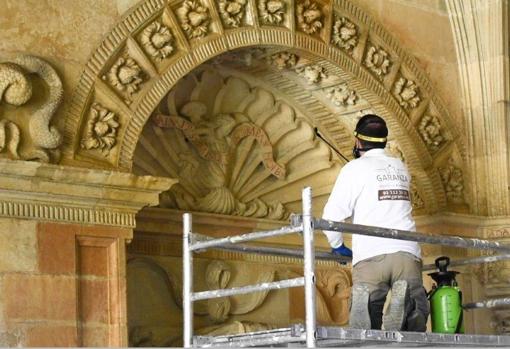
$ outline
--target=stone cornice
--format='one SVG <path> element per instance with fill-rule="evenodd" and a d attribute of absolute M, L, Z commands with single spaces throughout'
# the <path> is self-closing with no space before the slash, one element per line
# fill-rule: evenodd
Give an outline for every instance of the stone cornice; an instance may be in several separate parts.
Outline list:
<path fill-rule="evenodd" d="M 100 170 L 95 170 L 22 161 L 0 160 L 0 216 L 66 222 L 120 226 L 133 228 L 135 224 L 134 216 L 143 206 L 157 205 L 159 193 L 168 189 L 178 181 L 173 179 L 148 176 L 137 176 L 125 173 Z"/>

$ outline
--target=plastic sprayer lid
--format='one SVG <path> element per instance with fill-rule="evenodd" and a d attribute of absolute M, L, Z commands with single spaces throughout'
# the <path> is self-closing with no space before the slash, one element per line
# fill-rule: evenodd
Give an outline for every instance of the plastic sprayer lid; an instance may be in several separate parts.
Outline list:
<path fill-rule="evenodd" d="M 438 271 L 433 273 L 427 274 L 432 277 L 432 279 L 436 282 L 438 286 L 451 286 L 455 280 L 455 276 L 460 273 L 456 271 L 448 271 L 447 269 L 450 263 L 449 257 L 445 256 L 441 256 L 435 260 L 435 264 Z"/>

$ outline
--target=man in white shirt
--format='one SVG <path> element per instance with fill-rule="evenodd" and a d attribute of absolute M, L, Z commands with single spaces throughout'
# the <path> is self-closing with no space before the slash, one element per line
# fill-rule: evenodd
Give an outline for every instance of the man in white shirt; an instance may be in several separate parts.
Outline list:
<path fill-rule="evenodd" d="M 421 269 L 422 265 L 419 245 L 416 242 L 352 234 L 353 272 L 353 283 L 351 303 L 350 326 L 354 328 L 396 330 L 425 331 L 429 309 L 426 292 L 423 287 Z M 410 176 L 406 167 L 400 159 L 387 155 L 384 150 L 387 139 L 388 131 L 384 120 L 377 115 L 369 114 L 360 118 L 354 133 L 356 141 L 353 151 L 355 160 L 349 162 L 342 168 L 323 212 L 323 218 L 335 221 L 343 221 L 351 216 L 353 224 L 373 226 L 403 230 L 415 231 L 415 223 L 411 214 L 412 208 L 410 200 Z M 349 255 L 350 251 L 343 243 L 342 233 L 331 231 L 324 231 L 335 254 Z M 386 297 L 391 288 L 392 294 L 390 304 L 383 317 L 383 309 Z"/>

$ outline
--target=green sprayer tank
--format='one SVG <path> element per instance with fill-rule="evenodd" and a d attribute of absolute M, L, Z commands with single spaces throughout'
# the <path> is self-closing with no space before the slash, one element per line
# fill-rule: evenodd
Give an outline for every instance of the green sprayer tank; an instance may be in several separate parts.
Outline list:
<path fill-rule="evenodd" d="M 462 294 L 456 282 L 455 277 L 458 272 L 447 270 L 450 260 L 447 256 L 443 256 L 436 259 L 435 264 L 439 271 L 428 274 L 436 283 L 429 294 L 431 312 L 432 332 L 439 333 L 464 333 L 462 301 Z"/>

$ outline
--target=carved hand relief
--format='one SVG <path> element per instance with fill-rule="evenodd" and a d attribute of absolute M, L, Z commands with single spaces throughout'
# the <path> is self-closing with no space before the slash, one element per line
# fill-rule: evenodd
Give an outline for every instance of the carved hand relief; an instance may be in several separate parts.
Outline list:
<path fill-rule="evenodd" d="M 327 96 L 335 105 L 340 106 L 355 105 L 358 98 L 356 91 L 348 88 L 347 84 L 343 84 L 327 90 Z"/>
<path fill-rule="evenodd" d="M 454 165 L 453 159 L 450 159 L 448 165 L 440 169 L 440 173 L 443 184 L 445 188 L 447 199 L 449 202 L 458 203 L 464 203 L 464 184 L 462 170 Z"/>
<path fill-rule="evenodd" d="M 342 17 L 335 21 L 333 25 L 332 42 L 338 47 L 345 50 L 351 54 L 353 50 L 356 45 L 357 45 L 359 36 L 357 26 L 346 18 Z"/>
<path fill-rule="evenodd" d="M 126 54 L 125 54 L 117 60 L 106 75 L 105 78 L 115 89 L 124 94 L 129 99 L 131 98 L 132 94 L 139 90 L 139 86 L 143 81 L 143 74 L 142 70 L 135 60 Z"/>
<path fill-rule="evenodd" d="M 377 48 L 374 46 L 370 46 L 367 52 L 364 63 L 365 63 L 365 66 L 379 78 L 381 79 L 388 73 L 390 64 L 389 55 L 386 51 L 381 48 Z"/>
<path fill-rule="evenodd" d="M 243 17 L 245 12 L 245 7 L 247 3 L 247 0 L 218 0 L 219 11 L 223 21 L 227 26 L 236 28 L 240 26 Z"/>
<path fill-rule="evenodd" d="M 19 108 L 15 114 L 6 113 L 5 115 L 0 115 L 0 152 L 14 159 L 37 160 L 45 162 L 57 162 L 61 154 L 57 148 L 62 144 L 62 136 L 56 128 L 50 125 L 53 116 L 63 100 L 63 90 L 62 83 L 55 70 L 46 62 L 38 57 L 30 56 L 20 56 L 12 62 L 0 63 L 0 103 L 4 102 Z M 32 97 L 36 93 L 40 95 L 45 95 L 44 100 L 34 111 L 22 111 L 21 107 L 28 105 Z M 48 90 L 45 94 L 43 90 L 33 90 L 32 78 L 30 74 L 42 80 Z M 21 147 L 24 142 L 25 146 Z"/>
<path fill-rule="evenodd" d="M 292 53 L 286 52 L 279 52 L 268 57 L 268 59 L 269 63 L 277 68 L 277 69 L 281 70 L 286 69 L 284 68 L 290 69 L 295 67 L 299 59 L 298 56 Z"/>
<path fill-rule="evenodd" d="M 418 93 L 419 93 L 418 87 L 415 82 L 404 78 L 400 77 L 395 84 L 393 92 L 400 105 L 407 110 L 412 109 L 417 107 L 421 99 Z"/>
<path fill-rule="evenodd" d="M 161 61 L 166 58 L 169 57 L 174 50 L 174 38 L 171 33 L 169 28 L 157 20 L 146 27 L 141 34 L 140 39 L 142 45 L 147 54 L 149 55 L 157 61 Z"/>
<path fill-rule="evenodd" d="M 90 115 L 86 127 L 85 135 L 81 142 L 81 147 L 88 150 L 97 149 L 101 151 L 106 157 L 115 144 L 116 144 L 117 130 L 119 126 L 116 115 L 114 113 L 103 107 L 98 103 L 94 103 L 90 110 Z"/>
<path fill-rule="evenodd" d="M 320 8 L 317 3 L 309 0 L 306 0 L 297 4 L 296 10 L 297 24 L 300 29 L 307 34 L 313 34 L 319 31 L 323 26 L 322 20 L 323 16 L 322 10 Z"/>
<path fill-rule="evenodd" d="M 208 9 L 200 0 L 185 0 L 182 5 L 177 11 L 177 16 L 180 20 L 181 26 L 189 39 L 204 37 L 209 31 L 209 26 L 211 19 Z"/>
<path fill-rule="evenodd" d="M 258 4 L 258 8 L 261 21 L 265 24 L 275 25 L 279 25 L 283 22 L 286 9 L 286 5 L 285 1 L 281 0 L 260 0 Z"/>
<path fill-rule="evenodd" d="M 295 69 L 296 72 L 305 79 L 308 83 L 309 84 L 317 84 L 323 79 L 327 78 L 328 76 L 323 66 L 317 65 L 311 65 L 304 67 L 299 67 Z"/>
<path fill-rule="evenodd" d="M 441 126 L 438 118 L 429 114 L 425 114 L 419 124 L 418 129 L 421 136 L 430 150 L 434 152 L 438 150 L 442 144 L 446 141 L 445 137 L 443 136 Z"/>

